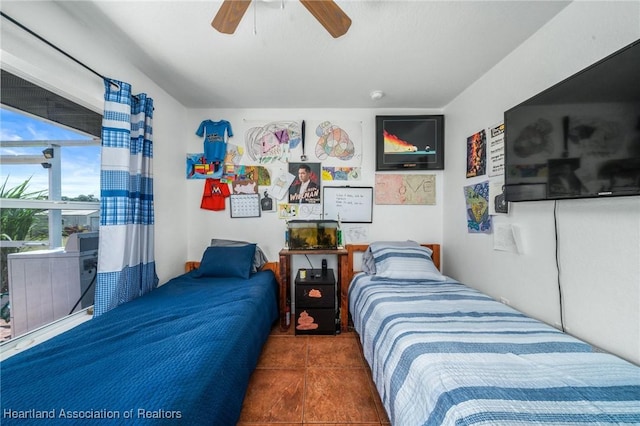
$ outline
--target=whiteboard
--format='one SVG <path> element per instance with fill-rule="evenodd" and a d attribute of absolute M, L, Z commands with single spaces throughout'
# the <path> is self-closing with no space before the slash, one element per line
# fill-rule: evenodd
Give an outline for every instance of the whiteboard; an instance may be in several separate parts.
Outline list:
<path fill-rule="evenodd" d="M 348 186 L 342 187 L 323 186 L 323 219 L 328 220 L 338 220 L 338 215 L 341 222 L 364 223 L 372 223 L 373 191 L 373 187 L 352 187 Z"/>

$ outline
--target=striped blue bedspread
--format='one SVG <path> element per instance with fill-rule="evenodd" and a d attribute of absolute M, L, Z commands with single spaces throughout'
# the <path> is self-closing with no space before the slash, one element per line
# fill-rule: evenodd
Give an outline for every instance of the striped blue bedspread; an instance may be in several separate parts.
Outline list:
<path fill-rule="evenodd" d="M 277 317 L 277 283 L 271 270 L 254 273 L 248 280 L 237 278 L 195 278 L 191 272 L 177 277 L 153 291 L 6 360 L 1 363 L 1 397 L 0 424 L 71 425 L 235 425 L 239 418 L 243 401 L 250 377 L 255 368 L 263 346 Z"/>
<path fill-rule="evenodd" d="M 349 308 L 376 386 L 393 426 L 446 425 L 531 425 L 640 424 L 640 367 L 612 355 L 594 351 L 590 345 L 529 317 L 471 288 L 452 280 L 441 282 L 377 281 L 360 272 L 355 276 L 349 289 Z"/>

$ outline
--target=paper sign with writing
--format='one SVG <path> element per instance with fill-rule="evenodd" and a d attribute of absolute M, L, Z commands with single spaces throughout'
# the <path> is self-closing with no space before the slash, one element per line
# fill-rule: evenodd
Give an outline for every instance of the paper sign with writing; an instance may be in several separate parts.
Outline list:
<path fill-rule="evenodd" d="M 375 204 L 405 204 L 436 205 L 435 190 L 436 176 L 423 174 L 376 174 L 375 179 Z"/>

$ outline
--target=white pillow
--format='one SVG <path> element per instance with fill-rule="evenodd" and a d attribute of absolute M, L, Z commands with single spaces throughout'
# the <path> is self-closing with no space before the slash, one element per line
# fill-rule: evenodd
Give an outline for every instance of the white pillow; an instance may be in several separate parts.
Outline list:
<path fill-rule="evenodd" d="M 371 243 L 368 247 L 363 254 L 362 261 L 362 271 L 370 275 L 376 275 L 376 270 L 375 261 L 372 252 L 372 246 L 377 248 L 384 247 L 418 247 L 420 246 L 417 242 L 410 240 L 405 241 L 379 241 Z"/>
<path fill-rule="evenodd" d="M 415 247 L 400 247 L 381 244 L 373 244 L 369 246 L 375 262 L 376 274 L 372 279 L 393 279 L 404 280 L 402 279 L 417 280 L 443 281 L 447 278 L 441 274 L 435 266 L 431 258 L 432 250 L 426 247 L 419 246 Z"/>

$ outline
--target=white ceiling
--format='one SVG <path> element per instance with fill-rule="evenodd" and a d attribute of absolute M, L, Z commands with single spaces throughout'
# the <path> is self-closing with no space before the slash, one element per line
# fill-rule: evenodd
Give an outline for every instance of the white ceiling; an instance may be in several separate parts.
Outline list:
<path fill-rule="evenodd" d="M 187 108 L 442 108 L 562 10 L 569 1 L 465 1 L 335 0 L 353 22 L 345 36 L 334 39 L 297 0 L 254 0 L 233 35 L 219 34 L 210 24 L 222 2 L 213 0 L 189 1 L 58 1 L 62 8 L 93 31 L 102 32 L 119 45 L 127 58 L 135 59 L 140 69 Z M 4 1 L 3 11 L 11 16 L 11 9 L 19 10 L 19 2 Z M 381 90 L 386 94 L 380 101 L 370 99 L 371 90 Z"/>

